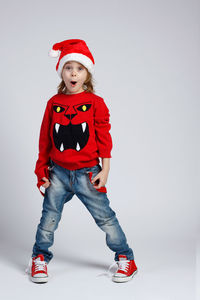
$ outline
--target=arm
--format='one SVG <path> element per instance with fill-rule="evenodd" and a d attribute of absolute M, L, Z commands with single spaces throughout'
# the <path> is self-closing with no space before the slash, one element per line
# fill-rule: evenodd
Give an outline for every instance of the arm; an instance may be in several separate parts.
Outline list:
<path fill-rule="evenodd" d="M 98 106 L 96 106 L 95 113 L 94 122 L 95 128 L 96 140 L 98 148 L 99 156 L 101 157 L 102 163 L 102 170 L 93 178 L 92 183 L 94 183 L 98 178 L 99 180 L 99 184 L 95 186 L 94 184 L 94 187 L 98 189 L 105 186 L 110 168 L 110 164 L 111 152 L 113 146 L 112 139 L 111 135 L 110 134 L 111 125 L 109 121 L 109 117 L 110 117 L 109 111 L 103 99 L 101 98 L 100 102 L 98 102 Z M 107 190 L 104 187 L 105 191 Z"/>
<path fill-rule="evenodd" d="M 102 170 L 107 171 L 105 172 L 109 172 L 110 168 L 110 158 L 101 158 L 102 162 Z"/>
<path fill-rule="evenodd" d="M 38 181 L 37 186 L 42 195 L 44 196 L 44 192 L 43 194 L 40 189 L 41 185 L 43 185 L 45 181 L 41 178 L 45 177 L 48 178 L 49 176 L 49 169 L 48 171 L 49 163 L 49 155 L 51 148 L 50 130 L 51 118 L 51 105 L 50 101 L 48 101 L 44 114 L 40 130 L 39 143 L 39 149 L 38 158 L 35 167 L 34 173 L 36 174 Z"/>
<path fill-rule="evenodd" d="M 104 158 L 111 158 L 111 152 L 113 145 L 112 138 L 110 132 L 109 132 L 111 128 L 110 119 L 110 115 L 109 110 L 104 101 L 103 98 L 100 98 L 96 100 L 94 112 L 94 120 L 95 134 L 99 157 Z"/>
<path fill-rule="evenodd" d="M 99 183 L 96 185 L 93 186 L 97 189 L 101 189 L 99 190 L 104 189 L 101 191 L 106 192 L 107 192 L 107 191 L 105 187 L 105 183 L 106 184 L 110 168 L 110 158 L 101 158 L 102 160 L 102 170 L 90 181 L 93 183 L 97 180 L 99 179 Z"/>

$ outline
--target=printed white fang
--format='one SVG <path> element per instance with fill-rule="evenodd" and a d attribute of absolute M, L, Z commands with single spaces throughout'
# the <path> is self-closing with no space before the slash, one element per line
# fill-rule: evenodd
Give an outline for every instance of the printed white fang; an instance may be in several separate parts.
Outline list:
<path fill-rule="evenodd" d="M 60 147 L 60 148 L 61 153 L 64 149 L 64 147 L 63 142 Z"/>
<path fill-rule="evenodd" d="M 80 150 L 80 146 L 78 142 L 77 141 L 76 150 L 79 151 Z"/>
<path fill-rule="evenodd" d="M 86 127 L 86 122 L 85 122 L 81 124 L 82 126 L 83 133 L 85 131 Z"/>
<path fill-rule="evenodd" d="M 57 133 L 58 133 L 60 125 L 61 124 L 56 123 L 55 125 L 55 129 Z"/>

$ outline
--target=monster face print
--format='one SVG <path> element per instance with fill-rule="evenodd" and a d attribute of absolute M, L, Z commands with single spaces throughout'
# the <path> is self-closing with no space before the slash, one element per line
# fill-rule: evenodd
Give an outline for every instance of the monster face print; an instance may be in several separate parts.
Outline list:
<path fill-rule="evenodd" d="M 52 128 L 53 132 L 53 141 L 56 148 L 61 152 L 69 149 L 73 149 L 77 151 L 80 151 L 86 146 L 89 139 L 90 132 L 89 127 L 87 120 L 90 114 L 91 106 L 92 106 L 91 102 L 83 101 L 83 102 L 75 105 L 71 104 L 72 105 L 67 105 L 56 103 L 53 104 L 53 124 Z"/>

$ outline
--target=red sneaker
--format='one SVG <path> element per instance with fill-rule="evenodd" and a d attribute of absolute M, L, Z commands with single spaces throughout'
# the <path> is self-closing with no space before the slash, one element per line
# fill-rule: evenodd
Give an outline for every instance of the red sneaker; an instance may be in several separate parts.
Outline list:
<path fill-rule="evenodd" d="M 114 262 L 118 264 L 118 268 L 117 270 L 112 277 L 112 281 L 117 282 L 126 282 L 132 279 L 135 274 L 136 274 L 138 270 L 134 260 L 128 260 L 126 256 L 127 255 L 119 255 L 118 257 L 118 261 Z"/>
<path fill-rule="evenodd" d="M 43 254 L 40 254 L 35 257 L 31 258 L 29 262 L 29 266 L 26 270 L 26 272 L 30 274 L 30 277 L 33 282 L 38 283 L 47 282 L 48 280 L 47 266 L 47 262 L 44 259 L 44 258 Z"/>

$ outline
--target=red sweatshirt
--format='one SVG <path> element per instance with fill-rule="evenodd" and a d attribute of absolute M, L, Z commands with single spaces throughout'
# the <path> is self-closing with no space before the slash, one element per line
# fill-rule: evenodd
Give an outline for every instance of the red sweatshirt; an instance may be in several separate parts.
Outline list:
<path fill-rule="evenodd" d="M 39 153 L 34 172 L 37 176 L 38 181 L 37 186 L 42 195 L 44 196 L 39 187 L 44 184 L 43 177 L 49 178 L 49 171 L 50 159 L 59 165 L 70 170 L 73 170 L 85 167 L 91 167 L 99 163 L 99 157 L 106 158 L 111 158 L 112 140 L 109 130 L 111 129 L 111 125 L 109 122 L 110 113 L 102 97 L 84 91 L 77 94 L 56 94 L 48 100 L 44 114 L 40 130 L 39 145 Z"/>

